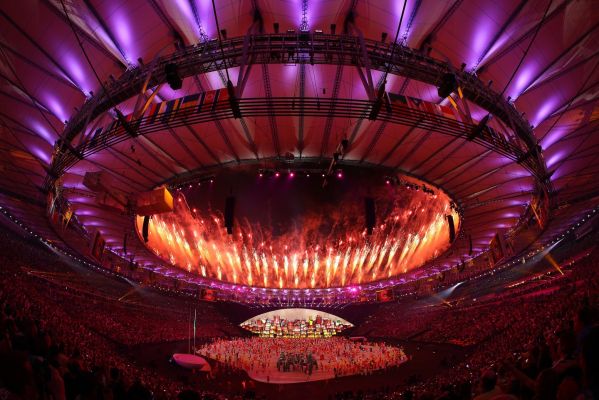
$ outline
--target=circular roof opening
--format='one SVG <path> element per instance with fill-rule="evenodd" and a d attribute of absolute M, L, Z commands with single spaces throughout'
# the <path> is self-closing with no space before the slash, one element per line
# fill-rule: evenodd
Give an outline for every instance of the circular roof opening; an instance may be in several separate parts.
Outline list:
<path fill-rule="evenodd" d="M 241 167 L 221 170 L 218 175 L 189 183 L 176 192 L 173 212 L 154 215 L 149 222 L 148 248 L 168 263 L 204 277 L 224 282 L 256 287 L 277 288 L 326 288 L 368 283 L 393 277 L 418 267 L 443 253 L 450 245 L 449 218 L 453 221 L 455 233 L 459 231 L 460 221 L 455 204 L 446 193 L 415 178 L 401 175 L 386 175 L 384 170 L 343 166 L 343 169 L 329 171 L 315 168 L 293 169 L 260 169 L 256 167 Z M 225 225 L 226 202 L 234 197 L 233 227 L 228 231 Z M 138 216 L 136 224 L 141 237 L 144 217 Z"/>

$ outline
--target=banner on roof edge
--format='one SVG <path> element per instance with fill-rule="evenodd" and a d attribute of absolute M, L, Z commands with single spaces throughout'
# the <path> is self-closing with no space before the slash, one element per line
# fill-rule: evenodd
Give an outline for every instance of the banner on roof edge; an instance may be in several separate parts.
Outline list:
<path fill-rule="evenodd" d="M 158 122 L 167 125 L 178 117 L 182 119 L 195 114 L 230 110 L 230 97 L 227 89 L 224 88 L 190 95 L 175 99 L 151 104 L 140 118 L 133 119 L 133 114 L 125 115 L 125 121 L 132 124 L 132 128 L 136 130 L 143 126 L 148 126 Z M 403 108 L 425 112 L 428 118 L 438 122 L 437 117 L 441 117 L 466 124 L 475 123 L 479 121 L 471 120 L 460 110 L 455 110 L 452 106 L 437 104 L 420 99 L 393 93 L 387 92 L 391 112 L 395 108 Z M 97 128 L 91 136 L 90 141 L 84 145 L 88 148 L 94 148 L 99 142 L 106 143 L 111 136 L 115 135 L 125 129 L 118 119 L 103 128 Z M 486 127 L 491 139 L 504 141 L 508 145 L 514 145 L 514 136 L 506 132 L 499 132 L 497 128 Z"/>

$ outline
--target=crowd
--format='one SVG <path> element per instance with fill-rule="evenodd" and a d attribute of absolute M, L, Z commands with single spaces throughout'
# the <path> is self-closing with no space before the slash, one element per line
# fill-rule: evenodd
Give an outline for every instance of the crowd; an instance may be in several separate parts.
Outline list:
<path fill-rule="evenodd" d="M 115 341 L 108 326 L 99 331 L 93 328 L 109 322 L 102 317 L 103 313 L 109 314 L 114 303 L 105 303 L 91 297 L 78 295 L 70 288 L 57 286 L 52 282 L 24 272 L 34 266 L 39 266 L 47 260 L 48 269 L 62 273 L 69 269 L 51 252 L 0 230 L 0 399 L 45 400 L 78 400 L 123 399 L 142 400 L 175 398 L 189 386 L 136 363 L 123 354 L 121 344 Z M 225 397 L 206 391 L 194 391 L 193 393 L 220 399 Z M 146 327 L 130 325 L 131 331 L 141 336 Z M 163 313 L 154 315 L 155 320 L 169 320 Z M 81 308 L 83 304 L 97 300 L 95 304 L 86 308 Z M 114 318 L 130 316 L 116 312 Z M 89 324 L 95 317 L 99 320 L 96 325 Z M 103 308 L 103 312 L 98 312 L 97 307 Z M 120 324 L 128 324 L 127 319 Z"/>
<path fill-rule="evenodd" d="M 469 350 L 463 359 L 449 362 L 445 369 L 431 377 L 395 386 L 393 381 L 383 390 L 338 393 L 338 399 L 437 400 L 582 400 L 599 399 L 599 334 L 597 307 L 599 301 L 599 251 L 595 248 L 589 256 L 578 261 L 558 278 L 526 288 L 522 286 L 481 302 L 437 306 L 410 311 L 409 304 L 386 303 L 364 326 L 373 335 L 433 342 L 457 343 Z M 0 399 L 96 400 L 101 399 L 242 398 L 242 392 L 208 390 L 197 383 L 186 384 L 133 361 L 122 353 L 122 344 L 137 344 L 147 339 L 136 339 L 145 335 L 156 341 L 170 340 L 174 337 L 158 328 L 161 322 L 179 320 L 186 335 L 188 310 L 172 309 L 172 316 L 159 309 L 159 297 L 147 297 L 149 305 L 142 304 L 144 296 L 134 294 L 138 300 L 129 304 L 121 302 L 107 291 L 97 292 L 79 285 L 66 286 L 59 278 L 67 269 L 53 253 L 0 231 L 0 395 Z M 313 369 L 332 371 L 334 375 L 367 374 L 397 364 L 407 358 L 401 349 L 381 342 L 357 343 L 338 337 L 330 339 L 285 339 L 281 338 L 217 339 L 201 348 L 200 353 L 235 368 L 252 371 L 281 370 L 309 372 L 310 359 Z M 206 324 L 222 319 L 209 306 L 204 317 Z M 25 272 L 34 269 L 52 272 L 53 279 Z M 223 332 L 206 328 L 206 335 L 222 338 Z M 233 374 L 234 379 L 244 380 L 243 374 Z M 147 327 L 159 329 L 155 336 Z"/>
<path fill-rule="evenodd" d="M 402 348 L 381 343 L 367 343 L 355 342 L 345 337 L 321 338 L 265 338 L 253 337 L 230 340 L 217 340 L 200 347 L 199 354 L 237 368 L 249 371 L 258 371 L 265 374 L 271 371 L 301 371 L 307 373 L 311 373 L 313 369 L 332 372 L 334 376 L 364 374 L 398 365 L 407 360 Z M 314 361 L 309 364 L 307 360 Z"/>
<path fill-rule="evenodd" d="M 571 271 L 559 278 L 559 286 L 553 290 L 521 291 L 517 297 L 502 296 L 501 301 L 492 301 L 480 306 L 459 307 L 453 311 L 444 306 L 444 312 L 438 311 L 409 316 L 421 327 L 431 323 L 431 328 L 416 332 L 407 330 L 407 335 L 418 340 L 446 341 L 453 342 L 456 337 L 474 337 L 468 356 L 462 361 L 448 365 L 446 369 L 427 380 L 419 380 L 408 387 L 393 388 L 367 393 L 344 392 L 336 396 L 341 399 L 422 399 L 467 400 L 475 396 L 474 400 L 510 400 L 521 399 L 576 400 L 599 399 L 599 317 L 597 308 L 599 304 L 599 251 L 595 248 L 590 255 L 577 263 Z M 393 305 L 387 305 L 385 311 L 389 312 Z"/>
<path fill-rule="evenodd" d="M 37 287 L 49 301 L 56 304 L 66 313 L 91 330 L 116 342 L 128 345 L 183 340 L 189 336 L 190 320 L 196 315 L 196 337 L 210 337 L 226 335 L 239 335 L 239 330 L 210 304 L 204 302 L 200 308 L 191 304 L 188 299 L 170 298 L 149 288 L 84 270 L 76 269 L 58 255 L 45 249 L 29 245 L 6 235 L 0 243 L 0 250 L 3 255 L 4 261 L 15 274 L 25 274 L 28 278 L 28 284 Z"/>

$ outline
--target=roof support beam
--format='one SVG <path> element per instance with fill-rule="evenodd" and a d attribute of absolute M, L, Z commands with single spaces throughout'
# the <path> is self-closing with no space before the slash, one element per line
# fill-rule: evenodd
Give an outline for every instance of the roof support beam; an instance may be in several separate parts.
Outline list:
<path fill-rule="evenodd" d="M 1 47 L 15 56 L 23 62 L 35 68 L 43 73 L 48 76 L 54 79 L 60 83 L 65 85 L 72 89 L 74 89 L 80 92 L 80 88 L 79 88 L 73 83 L 69 80 L 47 69 L 35 62 L 29 57 L 23 55 L 14 49 L 3 43 L 0 43 L 0 47 Z"/>
<path fill-rule="evenodd" d="M 483 65 L 478 68 L 478 74 L 482 73 L 490 66 L 507 54 L 509 54 L 536 31 L 540 23 L 548 24 L 550 20 L 558 16 L 561 12 L 565 10 L 567 5 L 574 0 L 565 0 L 554 9 L 551 13 L 547 15 L 544 22 L 539 21 L 526 32 L 509 45 L 496 54 L 492 57 L 484 62 Z"/>
<path fill-rule="evenodd" d="M 496 33 L 492 39 L 484 50 L 479 57 L 475 65 L 471 69 L 475 71 L 478 67 L 478 66 L 484 59 L 504 33 L 509 26 L 515 19 L 520 13 L 524 7 L 528 2 L 528 0 L 521 0 L 501 27 Z"/>
<path fill-rule="evenodd" d="M 82 36 L 85 40 L 93 46 L 99 51 L 103 53 L 106 57 L 110 59 L 117 65 L 126 67 L 122 60 L 117 57 L 107 49 L 104 45 L 100 43 L 86 31 L 76 24 L 73 24 L 74 28 L 76 29 L 78 34 Z M 69 26 L 68 18 L 63 12 L 62 8 L 57 8 L 51 1 L 47 0 L 43 0 L 43 3 L 53 12 L 65 23 Z"/>
<path fill-rule="evenodd" d="M 5 19 L 23 36 L 39 51 L 49 60 L 51 64 L 55 66 L 66 78 L 82 92 L 84 91 L 79 87 L 74 79 L 70 75 L 43 47 L 20 26 L 8 15 L 0 9 L 0 15 Z"/>
<path fill-rule="evenodd" d="M 536 84 L 538 85 L 539 81 L 543 76 L 547 72 L 558 63 L 582 42 L 588 38 L 593 32 L 599 28 L 599 22 L 595 24 L 564 50 L 556 57 L 541 71 L 531 80 L 531 84 L 528 88 L 524 90 L 523 94 L 525 94 L 530 88 Z"/>
<path fill-rule="evenodd" d="M 432 42 L 438 33 L 445 24 L 457 10 L 463 1 L 464 0 L 455 0 L 454 2 L 445 14 L 441 18 L 419 46 L 420 51 L 425 51 L 427 46 L 431 46 Z"/>
<path fill-rule="evenodd" d="M 469 167 L 474 163 L 479 161 L 485 158 L 489 155 L 492 154 L 492 150 L 486 150 L 481 153 L 455 168 L 451 171 L 444 173 L 440 176 L 435 177 L 432 181 L 437 182 L 441 185 L 445 186 L 459 176 L 459 172 Z M 443 179 L 439 181 L 442 177 Z"/>
<path fill-rule="evenodd" d="M 91 13 L 102 28 L 111 41 L 115 46 L 121 55 L 125 60 L 128 60 L 127 56 L 122 47 L 104 20 L 100 15 L 93 5 L 92 5 L 90 0 L 83 0 L 83 1 L 87 8 Z"/>

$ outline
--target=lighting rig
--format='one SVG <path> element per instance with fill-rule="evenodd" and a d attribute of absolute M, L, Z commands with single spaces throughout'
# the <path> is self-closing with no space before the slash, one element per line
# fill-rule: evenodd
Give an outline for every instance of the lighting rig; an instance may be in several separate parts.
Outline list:
<path fill-rule="evenodd" d="M 430 188 L 424 184 L 420 185 L 409 182 L 401 179 L 395 176 L 385 176 L 384 179 L 386 184 L 389 185 L 404 187 L 411 190 L 417 190 L 415 191 L 421 190 L 425 193 L 432 195 L 435 195 L 435 191 Z"/>

